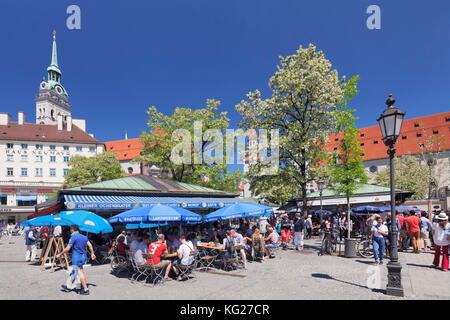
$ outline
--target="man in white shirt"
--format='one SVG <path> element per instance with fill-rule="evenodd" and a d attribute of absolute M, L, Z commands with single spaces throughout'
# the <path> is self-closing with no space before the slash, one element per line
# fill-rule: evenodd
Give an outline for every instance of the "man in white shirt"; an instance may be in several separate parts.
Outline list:
<path fill-rule="evenodd" d="M 150 237 L 147 235 L 146 235 L 142 237 L 142 241 L 139 242 L 136 247 L 136 251 L 134 253 L 134 259 L 136 263 L 137 266 L 141 266 L 146 264 L 146 259 L 143 258 L 142 254 L 148 252 L 148 247 L 150 243 Z"/>
<path fill-rule="evenodd" d="M 186 241 L 186 237 L 183 235 L 180 236 L 180 240 L 181 246 L 180 244 L 178 251 L 177 249 L 178 259 L 173 264 L 173 269 L 177 276 L 179 275 L 179 270 L 178 272 L 177 266 L 188 266 L 192 264 L 194 260 L 194 256 L 191 255 L 191 252 L 195 250 L 194 249 L 192 242 L 188 241 Z"/>
<path fill-rule="evenodd" d="M 448 271 L 449 267 L 449 257 L 450 235 L 450 223 L 448 223 L 448 216 L 443 212 L 436 216 L 436 221 L 432 226 L 433 241 L 434 239 L 435 254 L 433 263 L 432 267 L 438 268 L 439 266 L 441 251 L 442 249 L 442 257 L 441 271 Z"/>

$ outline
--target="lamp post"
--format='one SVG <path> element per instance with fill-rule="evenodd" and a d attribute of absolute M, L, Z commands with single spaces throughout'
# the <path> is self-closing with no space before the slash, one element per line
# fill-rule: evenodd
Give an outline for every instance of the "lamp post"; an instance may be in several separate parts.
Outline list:
<path fill-rule="evenodd" d="M 321 179 L 318 181 L 317 182 L 317 186 L 320 193 L 320 226 L 322 226 L 323 219 L 322 206 L 322 192 L 325 186 L 325 182 Z"/>
<path fill-rule="evenodd" d="M 395 239 L 392 243 L 392 248 L 390 261 L 387 265 L 388 271 L 388 282 L 386 292 L 389 295 L 404 297 L 404 291 L 401 282 L 401 265 L 398 259 L 398 231 L 396 221 L 395 198 L 394 164 L 393 159 L 396 151 L 394 147 L 400 132 L 405 113 L 394 106 L 395 100 L 390 93 L 390 95 L 386 102 L 387 107 L 377 120 L 379 124 L 383 138 L 385 144 L 388 148 L 387 152 L 390 160 L 390 189 L 392 221 L 391 228 L 391 239 Z"/>

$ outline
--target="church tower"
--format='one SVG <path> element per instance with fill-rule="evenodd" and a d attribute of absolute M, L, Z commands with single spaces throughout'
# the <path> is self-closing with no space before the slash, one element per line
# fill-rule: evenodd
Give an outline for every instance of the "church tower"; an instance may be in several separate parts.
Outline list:
<path fill-rule="evenodd" d="M 67 117 L 71 117 L 71 107 L 69 103 L 68 95 L 61 83 L 61 72 L 58 66 L 56 39 L 56 30 L 53 33 L 53 38 L 52 57 L 50 66 L 47 69 L 48 77 L 47 82 L 44 78 L 41 82 L 38 95 L 35 100 L 36 102 L 36 124 L 42 124 L 57 125 L 57 120 L 59 115 L 62 115 L 63 122 L 66 122 Z"/>

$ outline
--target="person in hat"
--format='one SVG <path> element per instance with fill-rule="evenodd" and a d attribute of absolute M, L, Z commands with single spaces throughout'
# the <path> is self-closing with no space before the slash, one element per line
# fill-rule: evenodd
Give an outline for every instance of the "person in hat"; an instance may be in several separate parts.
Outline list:
<path fill-rule="evenodd" d="M 433 267 L 439 268 L 439 266 L 441 251 L 442 249 L 442 262 L 441 266 L 443 271 L 448 271 L 449 265 L 449 255 L 450 233 L 450 223 L 448 223 L 448 216 L 443 212 L 436 216 L 436 221 L 432 226 L 433 241 L 434 239 L 435 254 L 433 263 Z"/>

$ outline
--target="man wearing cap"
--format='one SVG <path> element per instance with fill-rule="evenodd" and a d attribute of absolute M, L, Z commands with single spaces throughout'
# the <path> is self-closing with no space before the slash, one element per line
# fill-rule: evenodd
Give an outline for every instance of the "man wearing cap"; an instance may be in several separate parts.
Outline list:
<path fill-rule="evenodd" d="M 448 223 L 448 216 L 442 212 L 436 218 L 437 222 L 433 223 L 432 227 L 432 231 L 435 249 L 435 254 L 433 263 L 433 267 L 438 268 L 440 260 L 441 248 L 443 257 L 441 266 L 443 271 L 448 271 L 449 265 L 449 255 L 450 233 L 450 223 Z"/>

